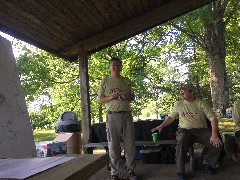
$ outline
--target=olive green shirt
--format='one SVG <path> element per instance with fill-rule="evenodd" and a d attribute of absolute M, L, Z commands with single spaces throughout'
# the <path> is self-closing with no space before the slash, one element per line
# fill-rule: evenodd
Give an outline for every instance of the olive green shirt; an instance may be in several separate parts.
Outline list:
<path fill-rule="evenodd" d="M 188 129 L 197 128 L 207 128 L 206 118 L 208 118 L 210 121 L 212 118 L 216 118 L 216 116 L 211 107 L 205 101 L 198 99 L 197 99 L 192 102 L 187 102 L 189 101 L 183 100 L 177 101 L 174 105 L 173 109 L 170 115 L 169 116 L 174 119 L 179 118 L 179 128 L 184 128 Z"/>
<path fill-rule="evenodd" d="M 98 99 L 109 96 L 114 92 L 118 92 L 120 94 L 128 94 L 132 93 L 133 95 L 133 92 L 130 79 L 126 77 L 114 78 L 108 77 L 104 77 L 101 82 L 99 87 L 98 94 Z M 122 111 L 131 111 L 130 102 L 126 100 L 116 99 L 117 100 L 112 100 L 106 103 L 105 102 L 106 110 L 107 111 L 109 110 L 117 112 Z"/>

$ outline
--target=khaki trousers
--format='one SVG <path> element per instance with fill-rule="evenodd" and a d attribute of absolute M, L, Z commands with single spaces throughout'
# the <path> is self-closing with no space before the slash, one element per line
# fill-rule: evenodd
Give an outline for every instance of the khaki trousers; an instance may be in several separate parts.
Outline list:
<path fill-rule="evenodd" d="M 217 148 L 214 147 L 210 142 L 211 133 L 211 129 L 207 128 L 195 129 L 181 129 L 180 127 L 176 133 L 177 142 L 176 151 L 176 161 L 177 171 L 181 173 L 185 173 L 185 159 L 190 146 L 194 143 L 199 143 L 208 148 L 206 160 L 208 164 L 215 168 L 218 164 L 219 162 L 219 158 L 221 151 L 221 146 Z"/>
<path fill-rule="evenodd" d="M 136 152 L 135 143 L 135 132 L 132 115 L 131 112 L 126 111 L 117 113 L 118 112 L 109 112 L 108 110 L 106 120 L 106 127 L 108 143 L 110 161 L 111 169 L 111 175 L 119 175 L 120 165 L 120 155 L 121 151 L 120 144 L 121 140 L 123 143 L 123 148 L 125 152 L 126 162 L 125 166 L 126 166 L 127 173 L 133 172 L 136 165 L 135 162 L 135 150 Z"/>

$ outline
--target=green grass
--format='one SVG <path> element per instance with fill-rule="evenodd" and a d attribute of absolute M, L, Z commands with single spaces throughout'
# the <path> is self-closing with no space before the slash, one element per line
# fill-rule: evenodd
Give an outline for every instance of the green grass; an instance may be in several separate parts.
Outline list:
<path fill-rule="evenodd" d="M 234 132 L 236 127 L 235 123 L 233 122 L 232 118 L 220 118 L 218 124 L 219 124 L 219 128 L 220 132 L 226 132 L 224 131 L 232 132 L 230 131 Z"/>
<path fill-rule="evenodd" d="M 34 137 L 34 141 L 36 142 L 47 141 L 51 141 L 55 139 L 56 135 L 55 130 L 34 130 L 33 133 Z"/>

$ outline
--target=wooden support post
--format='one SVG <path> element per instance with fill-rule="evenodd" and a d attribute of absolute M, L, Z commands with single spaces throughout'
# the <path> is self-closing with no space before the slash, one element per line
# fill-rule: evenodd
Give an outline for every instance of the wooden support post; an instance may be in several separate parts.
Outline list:
<path fill-rule="evenodd" d="M 90 128 L 91 124 L 90 107 L 89 85 L 88 66 L 88 61 L 87 52 L 83 50 L 82 49 L 79 53 L 78 58 L 79 64 L 79 68 L 80 86 L 81 103 L 82 119 L 82 143 L 83 145 L 88 143 Z"/>

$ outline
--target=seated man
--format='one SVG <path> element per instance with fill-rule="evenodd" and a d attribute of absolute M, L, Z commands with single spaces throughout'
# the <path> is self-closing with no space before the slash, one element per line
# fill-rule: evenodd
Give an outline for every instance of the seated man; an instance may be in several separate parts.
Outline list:
<path fill-rule="evenodd" d="M 227 108 L 226 111 L 226 115 L 225 116 L 229 118 L 233 117 L 232 116 L 232 108 Z"/>
<path fill-rule="evenodd" d="M 176 164 L 177 168 L 176 175 L 177 179 L 182 180 L 186 178 L 184 176 L 185 172 L 185 159 L 189 148 L 192 144 L 196 142 L 202 144 L 208 149 L 207 154 L 206 161 L 203 162 L 206 173 L 213 173 L 214 168 L 218 165 L 219 161 L 219 157 L 221 152 L 222 143 L 218 135 L 218 121 L 215 114 L 210 106 L 204 101 L 196 98 L 196 91 L 195 87 L 191 84 L 184 84 L 180 89 L 180 95 L 182 100 L 176 102 L 174 106 L 172 111 L 162 124 L 152 129 L 152 132 L 157 131 L 161 132 L 162 128 L 172 123 L 175 119 L 179 118 L 179 128 L 176 134 L 177 141 L 176 152 Z M 207 128 L 206 117 L 211 121 L 211 129 Z"/>
<path fill-rule="evenodd" d="M 237 143 L 240 143 L 240 100 L 234 102 L 232 114 L 232 118 L 236 125 L 236 129 L 234 135 L 234 136 L 227 134 L 225 134 L 225 146 L 226 152 L 228 157 L 234 159 L 232 160 L 236 161 L 238 160 L 237 155 Z"/>

